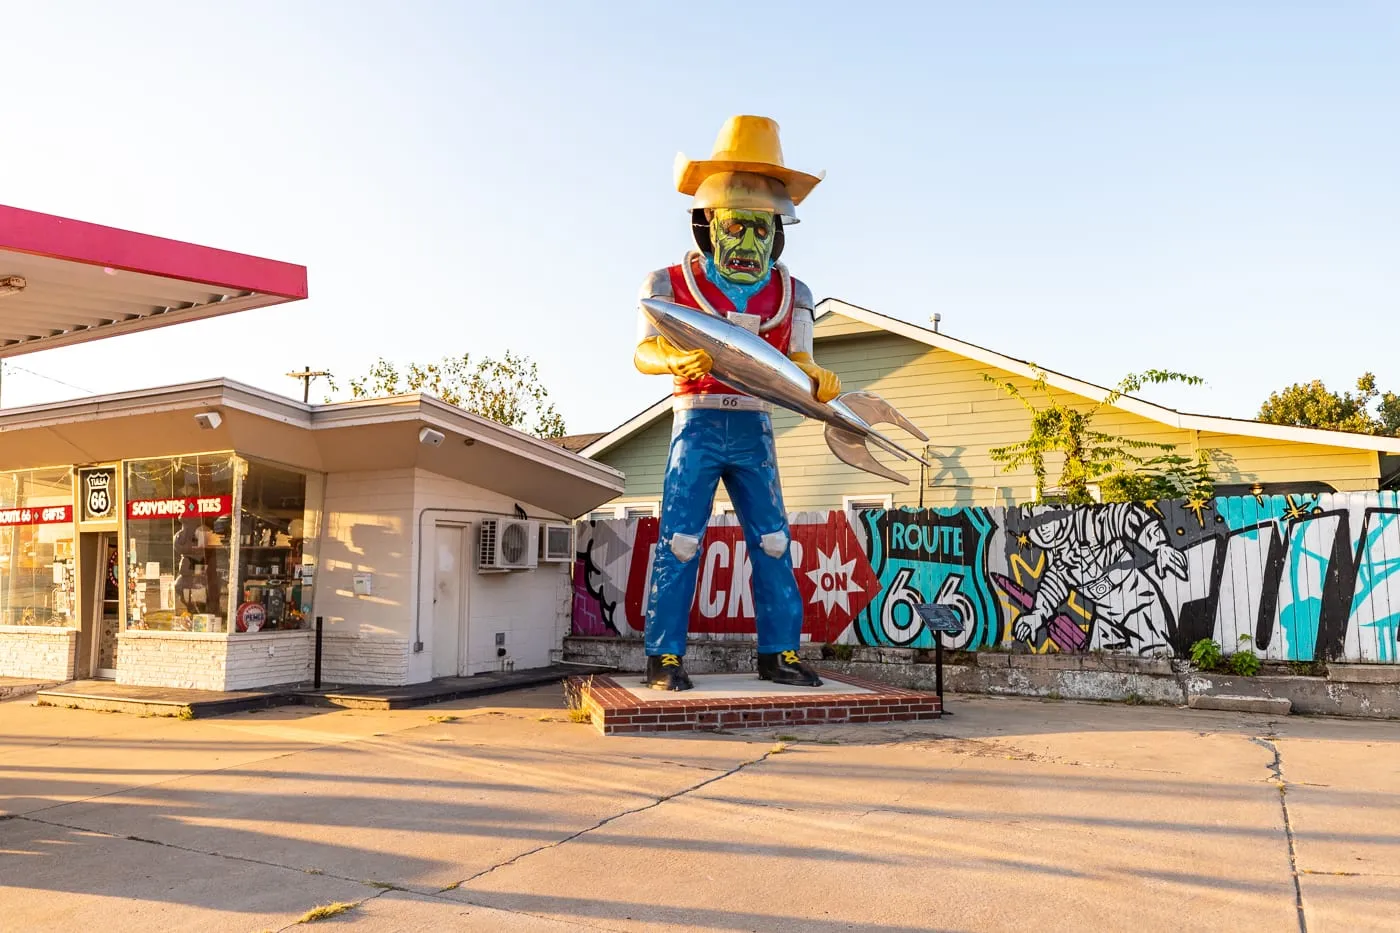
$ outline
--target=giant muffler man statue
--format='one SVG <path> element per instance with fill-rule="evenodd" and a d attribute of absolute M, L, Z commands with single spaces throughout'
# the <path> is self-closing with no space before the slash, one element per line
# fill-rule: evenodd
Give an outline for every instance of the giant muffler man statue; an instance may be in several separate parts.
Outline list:
<path fill-rule="evenodd" d="M 772 402 L 827 422 L 827 440 L 838 457 L 854 465 L 907 483 L 907 478 L 874 461 L 863 444 L 869 439 L 902 459 L 912 455 L 868 427 L 889 420 L 923 436 L 885 402 L 867 392 L 842 395 L 840 378 L 813 360 L 814 311 L 811 291 L 777 262 L 783 250 L 785 228 L 797 223 L 795 209 L 822 179 L 784 166 L 777 123 L 762 116 L 737 116 L 725 123 L 709 160 L 676 159 L 677 190 L 692 197 L 692 228 L 697 247 L 680 264 L 652 273 L 642 287 L 641 330 L 633 361 L 640 372 L 674 376 L 674 418 L 646 619 L 647 684 L 661 690 L 686 690 L 693 686 L 683 664 L 702 541 L 719 481 L 724 483 L 746 538 L 757 627 L 758 676 L 779 684 L 815 687 L 823 682 L 798 656 L 804 611 L 789 552 L 790 534 L 780 486 L 770 411 Z"/>

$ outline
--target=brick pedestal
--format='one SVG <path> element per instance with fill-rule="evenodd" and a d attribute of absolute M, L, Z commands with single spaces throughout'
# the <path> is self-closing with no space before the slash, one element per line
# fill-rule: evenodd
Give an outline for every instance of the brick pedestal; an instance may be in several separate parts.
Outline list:
<path fill-rule="evenodd" d="M 571 687 L 580 691 L 593 724 L 604 734 L 712 730 L 793 725 L 859 723 L 882 723 L 935 719 L 941 715 L 941 706 L 937 695 L 898 688 L 845 675 L 820 672 L 824 681 L 863 692 L 824 692 L 822 688 L 785 691 L 777 695 L 687 698 L 687 692 L 670 693 L 655 691 L 655 698 L 644 699 L 618 682 L 636 675 L 597 676 L 571 679 Z M 695 676 L 698 685 L 706 675 Z"/>

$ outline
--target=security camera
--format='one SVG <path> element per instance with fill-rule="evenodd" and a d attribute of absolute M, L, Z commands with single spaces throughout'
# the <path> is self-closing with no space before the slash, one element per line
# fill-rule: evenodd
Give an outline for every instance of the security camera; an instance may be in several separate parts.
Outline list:
<path fill-rule="evenodd" d="M 194 416 L 195 420 L 201 429 L 210 430 L 215 430 L 219 428 L 222 422 L 222 416 L 217 412 L 212 411 L 199 413 Z"/>
<path fill-rule="evenodd" d="M 445 439 L 445 434 L 442 432 L 429 427 L 425 427 L 420 430 L 418 437 L 420 443 L 434 447 L 440 447 Z"/>

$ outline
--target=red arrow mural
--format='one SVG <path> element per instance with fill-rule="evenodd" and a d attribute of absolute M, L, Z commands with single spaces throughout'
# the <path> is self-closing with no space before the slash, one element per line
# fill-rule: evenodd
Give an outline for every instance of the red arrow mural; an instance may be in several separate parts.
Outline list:
<path fill-rule="evenodd" d="M 877 593 L 880 584 L 844 512 L 830 512 L 820 521 L 795 521 L 791 526 L 794 572 L 805 606 L 803 632 L 815 642 L 833 642 Z M 696 595 L 691 610 L 690 632 L 697 634 L 752 633 L 755 628 L 750 566 L 741 527 L 735 524 L 709 526 L 695 560 L 699 562 Z M 626 616 L 639 621 L 645 619 L 645 598 L 649 588 L 651 564 L 658 536 L 659 519 L 641 519 L 637 529 L 625 596 Z"/>

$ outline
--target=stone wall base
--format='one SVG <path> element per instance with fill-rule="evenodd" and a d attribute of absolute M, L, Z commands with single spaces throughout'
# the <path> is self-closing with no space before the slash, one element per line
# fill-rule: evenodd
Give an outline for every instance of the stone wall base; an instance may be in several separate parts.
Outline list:
<path fill-rule="evenodd" d="M 1111 655 L 1026 654 L 990 652 L 945 652 L 944 685 L 946 692 L 1162 704 L 1187 706 L 1192 696 L 1246 696 L 1290 699 L 1293 713 L 1400 719 L 1400 684 L 1394 676 L 1395 665 L 1370 665 L 1364 675 L 1355 672 L 1356 665 L 1339 666 L 1338 678 L 1267 673 L 1252 677 L 1194 671 L 1183 661 Z M 804 658 L 818 660 L 823 668 L 908 689 L 931 691 L 937 686 L 933 650 L 812 645 L 801 648 Z M 563 660 L 631 672 L 645 669 L 645 654 L 640 638 L 569 637 L 564 640 Z M 686 668 L 693 673 L 754 671 L 755 659 L 753 642 L 693 641 L 687 647 Z"/>
<path fill-rule="evenodd" d="M 72 681 L 75 674 L 77 641 L 79 632 L 75 629 L 21 626 L 0 626 L 0 677 L 28 678 L 52 682 Z"/>
<path fill-rule="evenodd" d="M 410 641 L 405 638 L 387 636 L 355 635 L 326 632 L 323 637 L 322 664 L 322 682 L 361 685 L 401 686 L 409 683 Z"/>
<path fill-rule="evenodd" d="M 314 633 L 307 631 L 245 634 L 183 633 L 131 630 L 120 634 L 116 678 L 117 684 L 222 691 L 235 691 L 267 686 L 308 682 L 312 675 Z"/>

